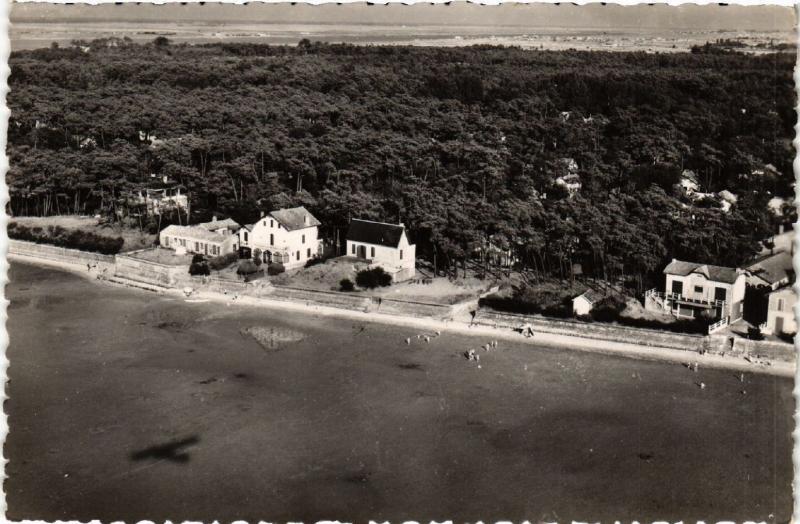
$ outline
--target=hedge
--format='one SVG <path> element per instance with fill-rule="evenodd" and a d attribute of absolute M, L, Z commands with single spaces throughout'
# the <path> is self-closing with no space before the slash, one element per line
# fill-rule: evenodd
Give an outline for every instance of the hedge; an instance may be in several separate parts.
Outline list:
<path fill-rule="evenodd" d="M 365 288 L 385 287 L 390 285 L 392 281 L 392 276 L 386 272 L 382 267 L 374 267 L 376 268 L 359 271 L 356 276 L 356 282 L 360 287 Z"/>
<path fill-rule="evenodd" d="M 111 255 L 119 253 L 123 246 L 125 240 L 121 237 L 110 237 L 77 229 L 71 230 L 58 226 L 49 226 L 45 229 L 38 227 L 29 227 L 13 222 L 9 222 L 7 230 L 9 238 L 73 249 Z"/>
<path fill-rule="evenodd" d="M 208 265 L 210 269 L 218 271 L 224 269 L 233 264 L 237 262 L 239 258 L 237 252 L 233 252 L 227 254 L 214 257 L 208 259 Z"/>

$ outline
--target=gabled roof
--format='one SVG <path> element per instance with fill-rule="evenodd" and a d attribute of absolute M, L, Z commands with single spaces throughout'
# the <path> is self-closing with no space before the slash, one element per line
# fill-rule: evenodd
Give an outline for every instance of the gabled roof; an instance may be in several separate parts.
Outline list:
<path fill-rule="evenodd" d="M 740 274 L 735 268 L 730 268 L 726 267 L 688 262 L 673 259 L 673 261 L 665 267 L 664 273 L 679 276 L 687 276 L 692 273 L 700 273 L 710 280 L 732 284 L 736 282 Z"/>
<path fill-rule="evenodd" d="M 794 272 L 793 268 L 792 255 L 786 251 L 782 251 L 772 255 L 761 258 L 746 268 L 747 272 L 751 275 L 759 278 L 770 284 L 774 284 L 788 278 L 793 281 Z"/>
<path fill-rule="evenodd" d="M 575 298 L 579 298 L 583 297 L 589 304 L 593 305 L 597 303 L 607 296 L 600 291 L 590 288 L 589 289 L 577 297 Z"/>
<path fill-rule="evenodd" d="M 216 220 L 208 222 L 202 223 L 197 224 L 198 227 L 201 227 L 210 231 L 214 231 L 225 228 L 229 229 L 232 231 L 237 231 L 241 226 L 237 222 L 230 218 L 227 218 L 223 220 Z"/>
<path fill-rule="evenodd" d="M 359 242 L 396 248 L 399 244 L 401 238 L 405 229 L 403 225 L 385 223 L 356 219 L 352 219 L 348 230 L 346 239 L 349 241 Z"/>
<path fill-rule="evenodd" d="M 321 222 L 302 206 L 294 208 L 282 209 L 270 212 L 270 215 L 275 219 L 289 231 L 297 230 L 321 225 Z"/>
<path fill-rule="evenodd" d="M 202 241 L 207 241 L 219 243 L 223 243 L 228 237 L 208 230 L 199 226 L 192 226 L 170 225 L 161 232 L 162 235 L 168 235 L 183 238 Z"/>

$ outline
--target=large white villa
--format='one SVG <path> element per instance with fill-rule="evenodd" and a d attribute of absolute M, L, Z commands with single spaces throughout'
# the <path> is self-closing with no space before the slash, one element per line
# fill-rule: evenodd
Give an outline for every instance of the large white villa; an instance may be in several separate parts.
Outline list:
<path fill-rule="evenodd" d="M 286 269 L 290 269 L 304 266 L 308 260 L 320 256 L 321 250 L 321 241 L 318 237 L 318 228 L 322 223 L 307 210 L 303 206 L 294 208 L 277 210 L 261 217 L 258 222 L 242 227 L 239 231 L 239 240 L 240 246 L 252 250 L 259 249 L 264 262 L 272 262 L 281 263 Z"/>

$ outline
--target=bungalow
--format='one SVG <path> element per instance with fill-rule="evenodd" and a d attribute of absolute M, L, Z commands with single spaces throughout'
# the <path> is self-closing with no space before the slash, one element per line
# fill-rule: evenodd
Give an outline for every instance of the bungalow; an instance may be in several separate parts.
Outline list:
<path fill-rule="evenodd" d="M 395 282 L 411 279 L 415 276 L 415 245 L 409 243 L 403 224 L 392 224 L 356 219 L 352 219 L 346 237 L 346 254 L 370 261 L 371 265 L 382 267 L 386 272 L 391 274 Z"/>
<path fill-rule="evenodd" d="M 173 249 L 178 253 L 197 253 L 212 256 L 218 256 L 234 252 L 238 249 L 238 235 L 234 232 L 239 229 L 237 224 L 231 220 L 219 221 L 215 219 L 210 222 L 189 226 L 171 225 L 161 231 L 159 237 L 160 245 L 165 248 Z M 217 227 L 222 223 L 224 227 Z"/>
<path fill-rule="evenodd" d="M 762 327 L 762 332 L 775 335 L 794 335 L 797 331 L 797 323 L 794 308 L 797 301 L 797 296 L 790 284 L 771 292 L 769 298 L 766 323 Z"/>
<path fill-rule="evenodd" d="M 286 269 L 290 269 L 304 266 L 310 260 L 321 255 L 321 242 L 318 238 L 318 228 L 322 223 L 307 210 L 303 206 L 294 208 L 276 210 L 271 212 L 253 224 L 240 228 L 239 233 L 239 241 L 241 246 L 252 250 L 261 249 L 263 261 L 268 263 L 273 262 L 282 264 Z"/>
<path fill-rule="evenodd" d="M 666 276 L 665 289 L 663 293 L 653 289 L 645 293 L 645 308 L 652 310 L 665 310 L 680 318 L 694 318 L 705 312 L 716 318 L 722 319 L 729 323 L 741 318 L 746 285 L 745 272 L 739 269 L 674 260 L 663 269 Z"/>

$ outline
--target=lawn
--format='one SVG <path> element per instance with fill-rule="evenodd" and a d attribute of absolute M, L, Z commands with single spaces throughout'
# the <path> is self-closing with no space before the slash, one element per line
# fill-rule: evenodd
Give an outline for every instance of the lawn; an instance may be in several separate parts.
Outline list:
<path fill-rule="evenodd" d="M 121 236 L 125 241 L 122 248 L 122 252 L 137 250 L 155 245 L 156 235 L 125 226 L 119 225 L 101 225 L 96 217 L 69 215 L 62 215 L 60 216 L 36 217 L 12 217 L 10 220 L 29 227 L 37 227 L 60 226 L 68 230 L 75 229 L 92 232 L 102 236 L 116 237 Z"/>
<path fill-rule="evenodd" d="M 365 289 L 356 289 L 355 293 L 362 293 L 366 295 L 412 301 L 442 304 L 451 304 L 476 297 L 491 286 L 491 281 L 483 281 L 473 277 L 454 279 L 442 277 L 427 279 L 420 273 L 416 279 L 394 284 L 385 288 Z M 316 265 L 287 272 L 271 279 L 273 284 L 327 291 L 339 291 L 342 279 L 348 279 L 355 284 L 357 272 L 368 267 L 365 262 L 351 257 L 337 257 Z"/>

